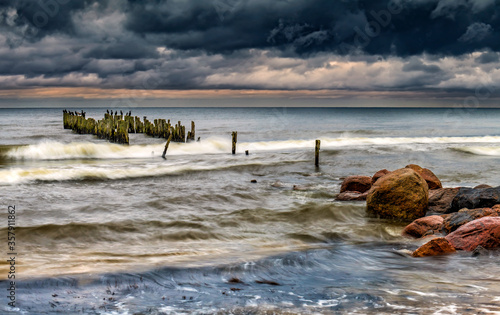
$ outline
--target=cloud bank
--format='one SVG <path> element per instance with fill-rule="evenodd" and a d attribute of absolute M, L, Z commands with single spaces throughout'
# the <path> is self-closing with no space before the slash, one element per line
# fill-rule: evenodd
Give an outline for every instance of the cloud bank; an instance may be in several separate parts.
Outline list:
<path fill-rule="evenodd" d="M 0 89 L 6 90 L 62 87 L 114 89 L 171 90 L 210 89 L 297 90 L 402 91 L 438 91 L 461 92 L 487 88 L 494 93 L 500 82 L 500 4 L 494 0 L 280 0 L 273 1 L 255 0 L 130 0 L 126 1 L 112 0 L 0 0 Z"/>

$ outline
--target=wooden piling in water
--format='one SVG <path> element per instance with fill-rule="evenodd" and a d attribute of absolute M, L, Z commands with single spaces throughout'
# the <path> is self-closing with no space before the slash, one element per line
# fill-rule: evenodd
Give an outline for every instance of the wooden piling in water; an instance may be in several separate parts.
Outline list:
<path fill-rule="evenodd" d="M 170 135 L 165 146 L 162 156 L 163 159 L 166 159 L 166 154 L 170 143 L 172 139 L 172 135 Z"/>
<path fill-rule="evenodd" d="M 187 139 L 188 143 L 190 141 L 194 141 L 195 139 L 195 125 L 194 121 L 191 121 L 191 131 L 188 132 Z"/>
<path fill-rule="evenodd" d="M 129 144 L 128 127 L 128 122 L 123 120 L 119 120 L 118 122 L 118 126 L 116 132 L 116 137 L 115 142 L 121 144 Z"/>
<path fill-rule="evenodd" d="M 316 140 L 315 147 L 315 166 L 318 167 L 319 165 L 319 154 L 321 141 L 320 140 Z"/>
<path fill-rule="evenodd" d="M 237 133 L 238 132 L 234 131 L 232 133 L 232 154 L 235 155 L 236 153 L 236 149 L 237 137 Z"/>

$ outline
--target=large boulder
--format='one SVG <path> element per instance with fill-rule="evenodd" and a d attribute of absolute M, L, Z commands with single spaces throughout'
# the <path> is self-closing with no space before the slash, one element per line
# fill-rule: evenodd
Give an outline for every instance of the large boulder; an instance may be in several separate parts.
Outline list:
<path fill-rule="evenodd" d="M 428 214 L 439 214 L 448 213 L 451 208 L 452 202 L 459 190 L 459 188 L 439 188 L 441 189 L 429 190 L 429 203 Z"/>
<path fill-rule="evenodd" d="M 499 211 L 489 208 L 481 208 L 479 209 L 463 209 L 458 212 L 452 213 L 446 216 L 443 222 L 443 229 L 446 234 L 450 233 L 458 229 L 459 227 L 477 219 L 488 216 L 499 216 Z"/>
<path fill-rule="evenodd" d="M 444 237 L 435 238 L 426 243 L 413 252 L 412 257 L 420 257 L 433 256 L 442 255 L 455 252 L 456 251 L 452 244 Z"/>
<path fill-rule="evenodd" d="M 446 239 L 451 243 L 454 248 L 468 251 L 472 251 L 479 246 L 481 246 L 486 249 L 492 249 L 500 247 L 500 217 L 484 217 L 468 223 L 462 226 L 455 231 L 446 236 Z"/>
<path fill-rule="evenodd" d="M 405 168 L 394 171 L 380 178 L 372 187 L 367 196 L 367 212 L 381 218 L 393 219 L 403 221 L 411 221 L 425 216 L 428 205 L 428 186 L 425 180 L 416 172 L 409 168 Z"/>
<path fill-rule="evenodd" d="M 423 168 L 417 165 L 411 164 L 406 166 L 406 168 L 408 168 L 412 169 L 422 176 L 427 183 L 430 190 L 432 190 L 442 188 L 442 184 L 436 175 L 431 171 L 429 169 Z"/>
<path fill-rule="evenodd" d="M 442 228 L 444 220 L 442 216 L 434 215 L 433 216 L 429 216 L 418 219 L 414 221 L 410 224 L 403 230 L 402 234 L 405 235 L 417 238 L 430 234 L 434 234 L 436 232 L 440 232 Z"/>
<path fill-rule="evenodd" d="M 460 188 L 457 194 L 454 198 L 450 209 L 447 213 L 456 212 L 464 208 L 472 209 L 481 208 L 490 208 L 497 204 L 500 204 L 500 186 L 493 188 L 480 188 L 476 189 L 472 188 Z"/>
<path fill-rule="evenodd" d="M 341 186 L 340 194 L 341 193 L 347 191 L 351 191 L 363 193 L 368 191 L 371 188 L 372 184 L 372 178 L 368 176 L 350 176 L 346 178 L 345 178 Z"/>
<path fill-rule="evenodd" d="M 381 170 L 375 173 L 372 177 L 372 185 L 380 178 L 390 173 L 391 172 L 386 169 L 382 169 L 384 170 Z"/>

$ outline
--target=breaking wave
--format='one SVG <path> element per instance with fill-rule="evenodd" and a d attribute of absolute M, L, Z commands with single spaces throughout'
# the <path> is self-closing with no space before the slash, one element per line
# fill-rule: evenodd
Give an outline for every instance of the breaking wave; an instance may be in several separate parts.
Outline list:
<path fill-rule="evenodd" d="M 108 143 L 77 142 L 73 143 L 43 142 L 39 144 L 15 147 L 4 153 L 6 158 L 14 160 L 55 160 L 78 159 L 127 159 L 148 158 L 162 155 L 164 143 L 143 145 L 134 145 L 126 146 Z M 395 146 L 413 144 L 438 144 L 442 145 L 451 144 L 480 143 L 500 143 L 500 136 L 485 136 L 483 137 L 377 137 L 372 138 L 364 137 L 346 137 L 321 139 L 321 147 L 325 149 L 332 149 L 346 147 L 371 146 Z M 168 155 L 190 155 L 225 154 L 231 151 L 231 139 L 212 137 L 199 142 L 194 142 L 183 144 L 171 143 L 168 150 Z M 242 153 L 246 150 L 258 152 L 263 151 L 296 150 L 314 148 L 314 140 L 286 140 L 282 141 L 238 142 L 238 152 Z M 472 148 L 470 153 L 480 154 L 497 155 L 500 149 L 496 148 Z"/>

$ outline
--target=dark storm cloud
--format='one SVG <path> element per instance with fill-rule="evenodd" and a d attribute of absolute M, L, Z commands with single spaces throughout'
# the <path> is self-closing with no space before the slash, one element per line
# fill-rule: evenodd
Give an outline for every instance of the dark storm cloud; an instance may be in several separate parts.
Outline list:
<path fill-rule="evenodd" d="M 419 59 L 412 58 L 409 62 L 404 65 L 402 69 L 404 71 L 422 71 L 422 72 L 435 74 L 443 71 L 436 65 L 426 65 Z"/>
<path fill-rule="evenodd" d="M 246 48 L 292 48 L 299 53 L 311 53 L 321 51 L 348 53 L 357 48 L 371 54 L 398 55 L 407 56 L 424 52 L 436 54 L 461 54 L 488 47 L 496 51 L 500 49 L 500 17 L 496 3 L 491 0 L 390 0 L 364 0 L 342 1 L 319 0 L 273 1 L 245 0 L 233 1 L 226 5 L 225 17 L 221 19 L 216 3 L 227 3 L 223 0 L 207 1 L 184 0 L 154 1 L 135 1 L 129 0 L 125 27 L 132 32 L 142 35 L 152 34 L 160 35 L 161 41 L 170 47 L 181 49 L 203 49 L 214 53 Z"/>
<path fill-rule="evenodd" d="M 94 86 L 114 88 L 176 88 L 180 89 L 199 88 L 351 89 L 369 89 L 472 88 L 468 82 L 475 79 L 474 75 L 488 77 L 492 83 L 500 81 L 495 71 L 500 49 L 500 4 L 498 0 L 219 0 L 0 0 L 0 64 L 1 88 L 16 86 Z M 483 64 L 481 75 L 472 70 L 471 61 Z M 451 57 L 442 65 L 445 57 Z"/>
<path fill-rule="evenodd" d="M 345 1 L 317 0 L 278 0 L 274 1 L 254 0 L 217 0 L 209 1 L 187 0 L 129 0 L 114 2 L 110 6 L 126 15 L 122 27 L 139 37 L 148 38 L 150 44 L 162 44 L 175 49 L 185 50 L 198 49 L 214 53 L 225 53 L 240 49 L 256 48 L 261 49 L 276 48 L 286 50 L 292 49 L 300 55 L 322 51 L 350 53 L 356 48 L 370 54 L 396 55 L 405 56 L 423 53 L 458 55 L 487 47 L 497 52 L 500 48 L 500 15 L 498 3 L 492 0 L 357 0 Z M 2 10 L 0 25 L 21 28 L 28 38 L 39 39 L 50 34 L 61 33 L 77 36 L 80 25 L 76 24 L 72 16 L 99 3 L 98 11 L 105 11 L 111 1 L 95 0 L 2 0 L 0 8 L 15 10 L 17 17 L 8 19 L 9 10 Z M 121 42 L 112 47 L 97 47 L 95 53 L 101 56 L 113 58 L 135 58 L 152 56 L 145 46 L 142 51 L 125 52 Z M 97 42 L 103 38 L 92 38 Z"/>
<path fill-rule="evenodd" d="M 499 54 L 494 52 L 484 52 L 486 53 L 482 53 L 481 56 L 476 58 L 475 61 L 481 64 L 494 63 L 495 63 L 500 61 Z"/>

